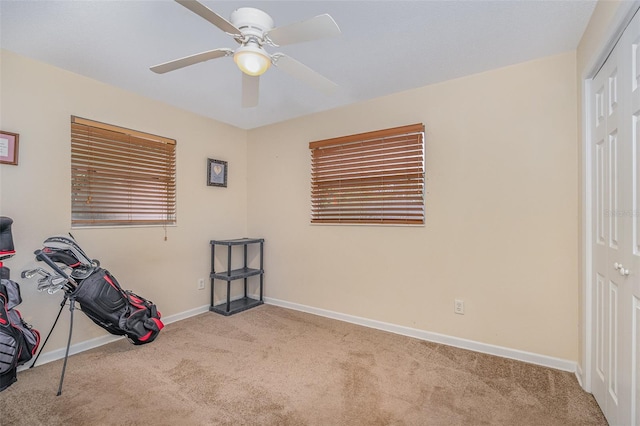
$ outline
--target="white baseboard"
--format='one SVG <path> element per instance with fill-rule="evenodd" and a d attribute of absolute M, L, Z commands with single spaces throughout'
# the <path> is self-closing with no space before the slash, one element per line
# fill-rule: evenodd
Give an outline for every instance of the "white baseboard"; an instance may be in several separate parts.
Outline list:
<path fill-rule="evenodd" d="M 202 306 L 185 311 L 181 313 L 175 314 L 162 318 L 163 324 L 169 324 L 194 316 L 204 313 L 209 311 L 209 304 Z"/>
<path fill-rule="evenodd" d="M 265 303 L 273 305 L 326 317 L 406 336 L 474 351 L 516 360 L 574 373 L 577 371 L 577 362 L 538 354 L 465 339 L 427 331 L 364 318 L 327 310 L 267 297 L 264 297 Z"/>
<path fill-rule="evenodd" d="M 576 369 L 575 374 L 579 384 L 581 388 L 585 389 L 583 382 L 583 373 L 582 369 L 580 365 L 576 363 Z"/>
<path fill-rule="evenodd" d="M 265 303 L 273 305 L 326 317 L 419 339 L 448 345 L 478 352 L 502 357 L 575 373 L 580 384 L 582 375 L 576 362 L 479 342 L 427 331 L 355 316 L 276 299 L 264 297 Z M 115 341 L 124 337 L 107 334 L 99 337 L 71 345 L 69 353 L 71 355 L 95 348 Z M 163 324 L 170 324 L 209 311 L 209 304 L 162 318 Z M 64 358 L 66 348 L 62 348 L 43 353 L 38 359 L 38 365 Z M 19 367 L 18 371 L 27 369 L 28 365 Z"/>
<path fill-rule="evenodd" d="M 85 351 L 113 342 L 124 337 L 107 334 L 101 336 L 71 345 L 69 349 L 69 355 L 73 355 Z M 162 317 L 162 322 L 166 325 L 209 311 L 209 304 L 176 314 L 165 317 Z M 64 358 L 66 347 L 43 353 L 39 356 L 37 366 Z M 28 368 L 31 364 L 31 362 L 17 368 L 19 372 Z"/>

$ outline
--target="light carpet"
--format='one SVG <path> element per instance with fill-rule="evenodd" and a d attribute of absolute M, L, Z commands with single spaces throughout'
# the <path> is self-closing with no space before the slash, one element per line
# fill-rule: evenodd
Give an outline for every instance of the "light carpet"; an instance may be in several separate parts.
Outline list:
<path fill-rule="evenodd" d="M 154 343 L 135 347 L 124 339 L 69 357 L 62 396 L 55 397 L 63 361 L 52 362 L 19 373 L 17 382 L 0 394 L 0 425 L 383 425 L 607 425 L 592 396 L 582 390 L 573 374 L 516 361 L 451 347 L 269 305 L 262 306 L 229 317 L 206 313 L 166 326 Z"/>

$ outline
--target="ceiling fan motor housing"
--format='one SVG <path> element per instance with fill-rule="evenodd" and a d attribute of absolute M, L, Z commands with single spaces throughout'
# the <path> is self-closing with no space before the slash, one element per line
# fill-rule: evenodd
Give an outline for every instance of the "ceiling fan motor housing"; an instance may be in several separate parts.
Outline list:
<path fill-rule="evenodd" d="M 241 31 L 243 36 L 246 38 L 253 36 L 257 37 L 262 41 L 264 37 L 264 34 L 274 28 L 274 21 L 268 14 L 258 9 L 245 7 L 234 10 L 230 17 L 230 22 Z"/>

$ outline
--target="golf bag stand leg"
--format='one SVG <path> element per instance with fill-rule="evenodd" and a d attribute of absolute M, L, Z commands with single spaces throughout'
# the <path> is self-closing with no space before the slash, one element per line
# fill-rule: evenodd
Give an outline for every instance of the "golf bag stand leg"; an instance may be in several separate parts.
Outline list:
<path fill-rule="evenodd" d="M 61 307 L 61 311 L 67 298 L 69 299 L 70 321 L 69 335 L 65 355 L 61 377 L 59 386 L 57 396 L 61 396 L 63 382 L 68 358 L 73 328 L 73 318 L 75 307 L 75 290 L 77 289 L 77 285 L 76 281 L 60 268 L 41 250 L 36 250 L 34 253 L 37 259 L 43 261 L 61 276 L 69 281 L 65 285 L 65 298 Z"/>
<path fill-rule="evenodd" d="M 64 293 L 64 297 L 60 305 L 60 308 L 55 320 L 41 347 L 29 368 L 33 368 L 35 365 L 38 359 L 50 337 L 57 323 L 69 297 L 66 291 Z"/>
<path fill-rule="evenodd" d="M 68 359 L 71 340 L 72 336 L 73 326 L 73 319 L 75 307 L 75 298 L 70 296 L 69 300 L 70 320 L 70 324 L 68 340 L 66 348 L 62 371 L 59 386 L 58 391 L 56 396 L 60 396 L 62 392 L 62 387 Z"/>

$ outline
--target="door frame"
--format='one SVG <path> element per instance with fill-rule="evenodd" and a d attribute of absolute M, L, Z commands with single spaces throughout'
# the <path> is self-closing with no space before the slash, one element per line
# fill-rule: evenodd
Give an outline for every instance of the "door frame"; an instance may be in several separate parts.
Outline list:
<path fill-rule="evenodd" d="M 592 322 L 593 318 L 592 293 L 593 289 L 592 270 L 592 249 L 593 237 L 592 196 L 593 184 L 592 157 L 590 147 L 592 118 L 590 113 L 592 105 L 591 92 L 591 86 L 592 80 L 605 63 L 621 36 L 624 30 L 640 7 L 640 0 L 635 0 L 630 2 L 621 2 L 605 33 L 603 40 L 597 52 L 588 62 L 584 73 L 580 77 L 582 97 L 581 114 L 581 128 L 582 132 L 581 151 L 581 163 L 582 167 L 581 180 L 582 201 L 581 210 L 581 251 L 580 255 L 582 267 L 581 271 L 582 277 L 580 286 L 582 305 L 582 315 L 580 319 L 580 327 L 582 336 L 581 359 L 577 366 L 576 377 L 585 391 L 592 392 L 592 352 L 594 341 Z"/>

